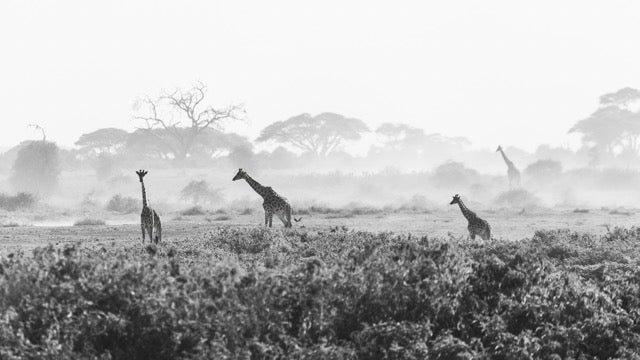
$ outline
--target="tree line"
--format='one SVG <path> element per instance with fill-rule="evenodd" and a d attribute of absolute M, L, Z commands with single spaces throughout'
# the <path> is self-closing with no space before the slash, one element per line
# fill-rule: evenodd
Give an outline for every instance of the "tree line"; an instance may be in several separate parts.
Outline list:
<path fill-rule="evenodd" d="M 469 140 L 463 137 L 449 137 L 399 122 L 386 122 L 372 130 L 363 120 L 332 112 L 326 112 L 315 115 L 304 113 L 271 124 L 262 129 L 259 136 L 253 141 L 246 137 L 226 130 L 232 122 L 245 121 L 245 108 L 243 104 L 234 104 L 224 107 L 215 107 L 209 104 L 208 89 L 204 84 L 198 83 L 189 88 L 165 92 L 155 97 L 146 96 L 136 101 L 134 121 L 137 128 L 132 132 L 115 128 L 103 128 L 81 135 L 75 143 L 76 149 L 61 149 L 46 138 L 45 130 L 35 125 L 44 138 L 40 141 L 25 141 L 0 156 L 0 168 L 11 171 L 11 183 L 30 188 L 53 189 L 55 184 L 39 184 L 42 178 L 55 179 L 62 168 L 70 170 L 90 166 L 94 168 L 98 177 L 106 178 L 119 168 L 135 166 L 141 163 L 161 166 L 206 167 L 221 161 L 230 166 L 279 169 L 288 168 L 336 168 L 340 166 L 352 166 L 356 168 L 396 166 L 404 161 L 434 166 L 450 159 L 459 161 L 465 159 L 480 167 L 488 154 L 468 150 Z M 532 156 L 513 147 L 514 158 L 530 156 L 529 160 L 551 159 L 558 162 L 594 166 L 603 165 L 640 166 L 640 91 L 632 87 L 601 95 L 597 109 L 589 116 L 576 122 L 569 132 L 581 134 L 582 146 L 578 151 L 541 145 Z M 374 140 L 366 156 L 355 157 L 344 151 L 346 144 L 361 141 L 366 133 Z M 255 145 L 267 143 L 277 146 L 273 151 L 256 151 Z"/>

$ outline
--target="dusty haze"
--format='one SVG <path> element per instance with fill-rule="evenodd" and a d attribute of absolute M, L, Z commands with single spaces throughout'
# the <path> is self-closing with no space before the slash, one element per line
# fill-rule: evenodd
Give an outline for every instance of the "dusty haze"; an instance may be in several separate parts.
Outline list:
<path fill-rule="evenodd" d="M 509 1 L 425 3 L 328 2 L 309 4 L 292 1 L 261 2 L 193 1 L 182 3 L 166 1 L 114 1 L 110 3 L 7 1 L 0 3 L 0 39 L 4 47 L 0 68 L 3 130 L 0 134 L 0 191 L 8 197 L 23 191 L 35 194 L 39 206 L 53 206 L 58 213 L 104 211 L 117 194 L 139 204 L 140 190 L 134 171 L 139 168 L 149 169 L 149 199 L 164 211 L 178 211 L 194 204 L 211 210 L 226 207 L 260 207 L 259 199 L 246 184 L 230 182 L 238 168 L 246 168 L 255 178 L 290 198 L 300 208 L 320 207 L 446 209 L 452 195 L 459 193 L 476 207 L 493 210 L 524 211 L 557 207 L 565 209 L 635 207 L 640 197 L 639 149 L 640 51 L 629 34 L 640 34 L 640 4 L 630 1 L 582 1 L 517 4 Z M 198 111 L 237 108 L 238 114 L 191 128 L 189 115 L 167 98 L 188 94 L 199 87 L 204 93 Z M 278 135 L 284 132 L 273 126 L 290 121 L 293 127 L 323 118 L 325 113 L 338 126 L 314 129 L 314 141 L 334 144 L 315 148 Z M 509 187 L 506 163 L 495 149 L 500 144 L 521 174 L 521 184 Z M 34 149 L 20 161 L 20 150 L 37 143 L 52 144 L 56 150 Z M 203 192 L 190 197 L 183 193 L 190 182 L 199 183 Z M 185 142 L 191 130 L 205 134 Z M 157 104 L 160 112 L 154 115 L 147 100 Z M 100 138 L 95 134 L 104 128 L 113 132 Z M 148 120 L 159 116 L 166 124 Z"/>

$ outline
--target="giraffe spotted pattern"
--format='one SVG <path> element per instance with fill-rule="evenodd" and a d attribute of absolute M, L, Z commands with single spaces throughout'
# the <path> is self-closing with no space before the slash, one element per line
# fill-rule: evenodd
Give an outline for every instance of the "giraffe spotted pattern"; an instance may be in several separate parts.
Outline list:
<path fill-rule="evenodd" d="M 243 169 L 239 169 L 238 173 L 234 176 L 233 181 L 243 179 L 264 199 L 263 203 L 263 207 L 265 211 L 265 225 L 271 227 L 274 213 L 281 220 L 286 228 L 292 228 L 292 223 L 291 222 L 293 211 L 289 201 L 283 196 L 274 191 L 271 187 L 267 187 L 262 185 L 250 177 Z M 293 218 L 298 223 L 302 218 Z"/>
<path fill-rule="evenodd" d="M 148 234 L 150 241 L 156 244 L 162 239 L 162 230 L 160 218 L 156 211 L 151 208 L 148 204 L 146 196 L 146 192 L 143 180 L 144 177 L 148 172 L 144 170 L 135 171 L 138 176 L 142 189 L 142 194 L 143 206 L 141 216 L 142 244 L 145 240 L 145 233 Z"/>
<path fill-rule="evenodd" d="M 484 240 L 491 240 L 491 229 L 489 223 L 485 220 L 479 217 L 472 211 L 465 206 L 458 194 L 456 194 L 450 203 L 451 205 L 458 204 L 463 215 L 467 219 L 468 223 L 468 229 L 471 240 L 475 240 L 476 235 L 480 236 Z"/>

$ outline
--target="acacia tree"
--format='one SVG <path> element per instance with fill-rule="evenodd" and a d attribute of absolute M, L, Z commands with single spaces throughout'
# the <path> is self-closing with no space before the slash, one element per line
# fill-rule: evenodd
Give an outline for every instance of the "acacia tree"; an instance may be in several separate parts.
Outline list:
<path fill-rule="evenodd" d="M 430 149 L 439 149 L 439 151 L 454 149 L 459 149 L 470 144 L 469 140 L 463 137 L 447 137 L 437 133 L 426 134 L 423 129 L 415 127 L 402 123 L 384 123 L 377 128 L 375 132 L 381 139 L 384 145 L 384 151 L 392 150 L 401 151 L 426 151 Z"/>
<path fill-rule="evenodd" d="M 224 120 L 240 120 L 244 113 L 244 106 L 240 104 L 233 105 L 223 108 L 215 108 L 211 105 L 207 106 L 203 105 L 207 92 L 207 87 L 201 83 L 197 83 L 188 90 L 178 89 L 170 93 L 165 93 L 156 99 L 146 97 L 137 102 L 145 108 L 145 114 L 136 116 L 136 120 L 143 122 L 145 126 L 141 128 L 157 141 L 161 147 L 169 151 L 175 159 L 182 161 L 191 155 L 194 147 L 205 131 L 211 127 L 221 130 Z M 164 131 L 156 131 L 160 128 Z"/>
<path fill-rule="evenodd" d="M 125 144 L 129 134 L 127 131 L 116 128 L 104 128 L 85 134 L 81 135 L 79 139 L 75 142 L 75 145 L 80 147 L 82 152 L 89 154 L 93 154 L 110 153 L 115 152 Z"/>
<path fill-rule="evenodd" d="M 284 121 L 279 121 L 272 124 L 263 129 L 257 140 L 259 142 L 272 141 L 278 143 L 291 145 L 297 148 L 314 154 L 318 156 L 326 156 L 337 148 L 346 141 L 359 140 L 363 133 L 370 131 L 367 126 L 362 120 L 352 118 L 348 118 L 342 115 L 330 112 L 326 112 L 317 115 L 314 117 L 307 113 L 305 113 L 292 117 Z"/>
<path fill-rule="evenodd" d="M 582 142 L 590 148 L 606 152 L 612 155 L 616 153 L 631 153 L 636 155 L 640 154 L 640 113 L 632 110 L 632 106 L 640 101 L 640 91 L 632 88 L 624 88 L 615 92 L 606 94 L 600 97 L 599 108 L 587 118 L 579 121 L 570 129 L 568 133 L 582 133 Z"/>

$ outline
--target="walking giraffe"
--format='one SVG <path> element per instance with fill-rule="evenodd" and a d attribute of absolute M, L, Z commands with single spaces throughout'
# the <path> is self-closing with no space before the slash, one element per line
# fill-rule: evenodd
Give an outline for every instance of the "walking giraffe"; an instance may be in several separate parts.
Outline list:
<path fill-rule="evenodd" d="M 142 189 L 142 194 L 143 206 L 141 214 L 142 241 L 144 244 L 145 238 L 145 231 L 148 233 L 150 241 L 157 244 L 162 238 L 162 230 L 160 218 L 156 211 L 149 207 L 147 201 L 145 188 L 143 178 L 148 172 L 144 170 L 140 170 L 135 172 L 139 177 Z M 153 234 L 155 230 L 155 239 Z"/>
<path fill-rule="evenodd" d="M 233 181 L 244 179 L 252 188 L 257 193 L 264 199 L 263 203 L 263 207 L 265 211 L 265 224 L 272 228 L 272 218 L 275 213 L 283 223 L 286 229 L 292 227 L 291 219 L 293 210 L 288 200 L 284 197 L 278 194 L 270 187 L 263 186 L 248 175 L 243 169 L 239 169 L 238 173 L 234 176 Z M 298 222 L 303 218 L 293 219 Z"/>
<path fill-rule="evenodd" d="M 521 180 L 520 172 L 511 160 L 507 158 L 501 146 L 498 146 L 496 152 L 500 152 L 503 158 L 503 159 L 507 166 L 507 172 L 509 183 L 510 190 L 516 188 L 520 186 L 520 178 Z"/>
<path fill-rule="evenodd" d="M 467 219 L 468 223 L 468 228 L 469 234 L 471 239 L 474 240 L 476 235 L 480 236 L 484 240 L 490 240 L 491 236 L 491 229 L 489 223 L 485 220 L 479 217 L 472 211 L 465 206 L 458 194 L 456 194 L 453 198 L 449 205 L 458 204 L 463 215 Z"/>

